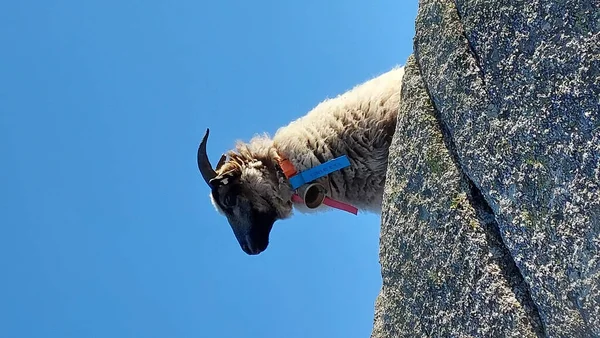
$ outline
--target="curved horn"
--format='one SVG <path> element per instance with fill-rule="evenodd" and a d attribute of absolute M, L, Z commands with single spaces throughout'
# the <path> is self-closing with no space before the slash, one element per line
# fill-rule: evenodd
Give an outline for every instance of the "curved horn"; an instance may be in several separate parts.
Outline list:
<path fill-rule="evenodd" d="M 218 170 L 219 170 L 221 166 L 225 163 L 226 159 L 226 155 L 224 154 L 223 154 L 220 159 L 215 169 Z"/>
<path fill-rule="evenodd" d="M 212 166 L 206 153 L 206 147 L 207 141 L 209 134 L 209 129 L 207 128 L 206 132 L 198 148 L 197 157 L 198 167 L 201 174 L 206 183 L 210 186 L 210 180 L 217 176 L 217 175 Z"/>

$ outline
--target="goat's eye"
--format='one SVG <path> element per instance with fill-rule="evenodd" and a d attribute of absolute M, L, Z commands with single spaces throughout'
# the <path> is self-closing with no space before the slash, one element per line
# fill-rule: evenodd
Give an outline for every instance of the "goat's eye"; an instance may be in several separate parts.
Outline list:
<path fill-rule="evenodd" d="M 224 205 L 228 207 L 232 207 L 235 206 L 236 202 L 236 197 L 235 195 L 230 193 L 226 195 L 223 201 Z"/>

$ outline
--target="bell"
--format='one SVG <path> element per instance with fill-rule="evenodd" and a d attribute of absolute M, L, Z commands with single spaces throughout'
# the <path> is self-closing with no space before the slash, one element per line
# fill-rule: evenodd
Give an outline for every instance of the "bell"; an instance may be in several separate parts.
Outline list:
<path fill-rule="evenodd" d="M 312 183 L 304 188 L 300 188 L 300 194 L 302 197 L 306 206 L 310 209 L 318 208 L 323 202 L 326 196 L 326 189 L 319 183 Z"/>

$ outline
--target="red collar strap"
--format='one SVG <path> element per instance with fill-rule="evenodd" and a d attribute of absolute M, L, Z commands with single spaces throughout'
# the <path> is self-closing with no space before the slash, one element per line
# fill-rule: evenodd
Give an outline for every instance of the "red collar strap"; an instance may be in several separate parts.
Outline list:
<path fill-rule="evenodd" d="M 332 199 L 326 195 L 323 200 L 323 204 L 328 206 L 334 208 L 351 213 L 357 216 L 358 209 L 351 205 Z M 294 176 L 298 175 L 298 172 L 293 165 L 288 159 L 284 157 L 280 157 L 278 160 L 279 165 L 281 168 L 285 176 L 289 180 Z M 295 203 L 304 203 L 304 201 L 296 191 L 292 196 L 292 201 Z"/>

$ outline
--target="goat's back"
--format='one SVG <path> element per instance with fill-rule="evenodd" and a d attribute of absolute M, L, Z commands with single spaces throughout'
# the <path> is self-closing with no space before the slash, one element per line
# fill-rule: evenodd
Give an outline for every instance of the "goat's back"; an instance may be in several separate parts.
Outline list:
<path fill-rule="evenodd" d="M 291 160 L 298 170 L 304 170 L 339 156 L 347 155 L 351 163 L 351 167 L 331 174 L 329 182 L 322 180 L 331 187 L 332 197 L 353 204 L 363 210 L 379 211 L 387 167 L 388 149 L 395 129 L 400 99 L 400 92 L 404 71 L 402 67 L 397 67 L 356 87 L 337 97 L 323 101 L 306 115 L 278 130 L 273 139 L 275 147 Z"/>

